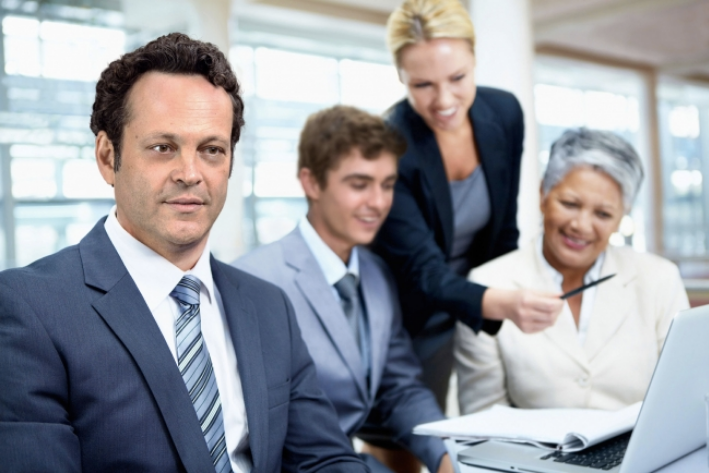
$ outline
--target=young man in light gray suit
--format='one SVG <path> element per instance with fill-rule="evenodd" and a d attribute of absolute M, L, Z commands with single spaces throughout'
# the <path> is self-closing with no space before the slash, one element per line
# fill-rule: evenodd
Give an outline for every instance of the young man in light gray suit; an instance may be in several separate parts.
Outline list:
<path fill-rule="evenodd" d="M 390 434 L 392 439 L 412 452 L 433 472 L 453 471 L 441 439 L 412 435 L 414 425 L 444 418 L 433 395 L 419 380 L 420 368 L 402 324 L 394 283 L 382 260 L 361 246 L 371 242 L 391 207 L 399 157 L 405 149 L 404 141 L 380 118 L 352 107 L 336 106 L 311 115 L 301 134 L 299 148 L 298 177 L 308 200 L 308 214 L 291 233 L 279 241 L 259 248 L 234 262 L 235 266 L 275 284 L 284 290 L 292 302 L 303 337 L 314 360 L 320 385 L 335 407 L 342 430 L 352 438 L 370 417 Z M 389 471 L 370 455 L 362 456 L 374 471 Z"/>

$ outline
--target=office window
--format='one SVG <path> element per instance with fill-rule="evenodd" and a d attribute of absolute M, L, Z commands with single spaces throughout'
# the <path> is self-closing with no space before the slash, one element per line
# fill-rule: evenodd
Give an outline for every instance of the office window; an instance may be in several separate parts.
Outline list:
<path fill-rule="evenodd" d="M 392 64 L 329 54 L 287 50 L 278 47 L 255 45 L 240 45 L 232 48 L 230 55 L 244 91 L 246 125 L 243 131 L 240 147 L 244 165 L 244 245 L 246 251 L 256 246 L 277 240 L 292 230 L 308 209 L 297 176 L 297 146 L 300 132 L 308 115 L 339 102 L 366 109 L 373 113 L 381 113 L 405 95 Z"/>
<path fill-rule="evenodd" d="M 337 59 L 309 54 L 298 53 L 270 48 L 260 47 L 255 49 L 256 95 L 262 99 L 272 101 L 295 102 L 328 105 L 338 101 Z"/>
<path fill-rule="evenodd" d="M 552 143 L 567 129 L 581 127 L 611 131 L 623 137 L 635 147 L 643 162 L 646 177 L 629 216 L 624 217 L 619 231 L 611 236 L 611 244 L 618 245 L 628 244 L 641 251 L 647 250 L 650 226 L 645 223 L 651 219 L 648 178 L 651 165 L 647 151 L 646 130 L 641 121 L 644 104 L 641 98 L 645 96 L 643 78 L 633 71 L 612 68 L 554 57 L 542 56 L 535 61 L 535 113 L 538 131 L 539 158 L 542 172 L 546 167 Z"/>
<path fill-rule="evenodd" d="M 113 205 L 112 190 L 101 178 L 94 160 L 94 137 L 88 126 L 94 96 L 95 80 L 108 63 L 124 52 L 126 40 L 121 12 L 102 9 L 19 1 L 2 3 L 1 14 L 3 66 L 0 70 L 0 217 L 0 269 L 24 265 L 69 245 L 77 243 Z"/>
<path fill-rule="evenodd" d="M 94 226 L 99 218 L 107 214 L 113 204 L 113 201 L 95 201 L 73 202 L 68 199 L 55 199 L 42 202 L 24 203 L 17 203 L 14 210 L 15 232 L 18 243 L 16 249 L 16 262 L 18 266 L 26 265 L 39 258 L 55 252 L 60 248 L 78 243 L 83 236 Z"/>
<path fill-rule="evenodd" d="M 344 59 L 339 62 L 340 84 L 340 102 L 350 104 L 376 112 L 382 111 L 403 97 L 405 92 L 403 87 L 396 75 L 395 68 L 390 64 L 383 64 L 358 60 Z"/>
<path fill-rule="evenodd" d="M 709 182 L 704 179 L 704 175 L 709 175 L 709 87 L 667 80 L 658 85 L 658 98 L 662 167 L 664 235 L 664 245 L 667 254 L 675 259 L 697 258 L 705 259 L 709 251 Z"/>
<path fill-rule="evenodd" d="M 7 267 L 5 243 L 5 233 L 4 229 L 5 225 L 4 223 L 0 227 L 0 268 L 5 268 Z M 4 222 L 5 219 L 5 214 L 4 209 L 0 209 L 0 222 Z"/>
<path fill-rule="evenodd" d="M 12 216 L 12 202 L 9 196 L 12 184 L 10 174 L 10 162 L 1 155 L 2 151 L 0 148 L 0 270 L 4 269 L 8 267 L 8 254 L 6 241 L 7 239 L 6 235 L 7 229 L 13 228 L 10 220 Z"/>
<path fill-rule="evenodd" d="M 4 39 L 5 69 L 6 74 L 93 82 L 108 63 L 124 52 L 125 34 L 121 29 L 83 25 L 62 21 L 40 20 L 25 16 L 5 15 L 2 21 Z"/>

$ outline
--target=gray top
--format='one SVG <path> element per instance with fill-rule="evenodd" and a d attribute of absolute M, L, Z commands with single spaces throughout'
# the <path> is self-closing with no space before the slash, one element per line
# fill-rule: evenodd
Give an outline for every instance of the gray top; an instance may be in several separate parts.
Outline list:
<path fill-rule="evenodd" d="M 484 172 L 480 164 L 466 179 L 456 181 L 450 181 L 449 185 L 451 193 L 454 219 L 454 234 L 451 255 L 448 264 L 453 271 L 465 277 L 470 269 L 467 259 L 467 253 L 477 233 L 489 223 L 491 216 L 491 208 L 489 194 Z M 426 342 L 414 339 L 415 350 L 421 359 L 426 359 L 434 354 L 436 350 L 449 340 L 455 326 L 450 315 L 445 312 L 436 312 L 429 317 L 422 333 L 426 333 Z"/>
<path fill-rule="evenodd" d="M 465 180 L 449 182 L 453 206 L 454 222 L 454 235 L 452 249 L 449 262 L 449 267 L 460 275 L 467 276 L 469 269 L 466 255 L 477 233 L 489 223 L 491 216 L 491 208 L 489 194 L 484 172 L 480 164 Z"/>

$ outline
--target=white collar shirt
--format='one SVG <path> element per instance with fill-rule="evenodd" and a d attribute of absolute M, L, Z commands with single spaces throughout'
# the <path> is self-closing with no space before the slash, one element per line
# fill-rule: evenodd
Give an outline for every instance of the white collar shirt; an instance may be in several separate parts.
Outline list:
<path fill-rule="evenodd" d="M 595 299 L 597 286 L 585 290 L 582 294 L 582 299 L 579 318 L 578 331 L 578 340 L 580 345 L 583 346 L 585 342 Z M 562 292 L 563 275 L 550 265 L 544 256 L 542 247 L 543 243 L 543 237 L 539 237 L 537 243 L 537 249 L 538 257 L 543 266 L 551 277 L 558 291 Z M 584 285 L 599 279 L 602 267 L 605 257 L 605 252 L 602 252 L 591 267 L 584 276 L 583 281 Z M 573 324 L 576 324 L 567 301 L 565 301 L 562 311 L 559 317 L 569 318 Z"/>
<path fill-rule="evenodd" d="M 341 258 L 323 241 L 306 217 L 303 217 L 299 223 L 299 229 L 306 244 L 314 256 L 325 277 L 327 282 L 339 303 L 340 297 L 334 285 L 348 273 L 353 274 L 359 283 L 359 263 L 357 247 L 354 247 L 351 252 L 348 264 L 346 266 Z"/>
<path fill-rule="evenodd" d="M 200 311 L 202 335 L 210 355 L 221 400 L 227 450 L 234 473 L 248 473 L 252 468 L 249 447 L 248 429 L 244 399 L 235 352 L 226 319 L 221 296 L 213 281 L 211 270 L 209 244 L 205 248 L 199 260 L 191 270 L 184 272 L 166 259 L 130 235 L 118 222 L 114 205 L 104 225 L 108 236 L 151 312 L 162 334 L 173 357 L 177 364 L 175 323 L 181 311 L 177 301 L 169 295 L 184 275 L 190 274 L 200 279 Z"/>

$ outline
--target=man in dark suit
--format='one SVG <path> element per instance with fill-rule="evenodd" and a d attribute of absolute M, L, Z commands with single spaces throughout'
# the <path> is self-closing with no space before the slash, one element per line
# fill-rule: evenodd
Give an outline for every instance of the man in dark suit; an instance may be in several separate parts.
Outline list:
<path fill-rule="evenodd" d="M 293 303 L 297 320 L 316 366 L 320 385 L 337 410 L 341 429 L 349 436 L 357 435 L 381 448 L 367 446 L 367 450 L 398 471 L 418 471 L 420 466 L 392 448 L 401 445 L 417 456 L 433 472 L 454 471 L 441 439 L 415 435 L 411 431 L 418 424 L 444 419 L 432 393 L 419 381 L 421 370 L 402 322 L 394 281 L 382 260 L 362 246 L 371 242 L 391 207 L 398 159 L 405 149 L 404 140 L 379 117 L 348 106 L 335 106 L 310 116 L 301 134 L 299 146 L 299 178 L 308 200 L 308 213 L 295 230 L 279 241 L 260 247 L 236 261 L 235 266 L 279 286 Z M 373 472 L 390 471 L 372 456 L 362 455 Z"/>
<path fill-rule="evenodd" d="M 0 272 L 0 457 L 3 471 L 178 472 L 367 471 L 340 430 L 333 409 L 318 387 L 314 366 L 302 339 L 289 301 L 280 289 L 217 261 L 209 255 L 208 234 L 225 201 L 233 149 L 243 122 L 238 83 L 223 55 L 214 46 L 171 33 L 109 64 L 98 83 L 91 124 L 96 136 L 96 157 L 102 177 L 115 188 L 116 207 L 78 244 L 23 268 Z"/>

